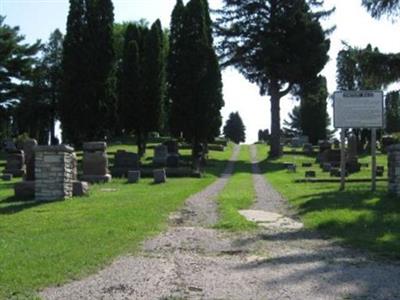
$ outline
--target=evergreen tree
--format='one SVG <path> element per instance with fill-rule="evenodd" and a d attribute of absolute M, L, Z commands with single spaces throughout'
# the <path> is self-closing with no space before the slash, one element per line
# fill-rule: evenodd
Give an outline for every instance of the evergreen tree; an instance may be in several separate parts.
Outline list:
<path fill-rule="evenodd" d="M 38 41 L 32 45 L 24 44 L 24 37 L 19 34 L 19 27 L 11 27 L 3 23 L 6 17 L 0 16 L 0 96 L 0 104 L 5 105 L 10 105 L 16 100 L 20 99 L 22 95 L 25 83 L 29 83 L 32 71 L 32 67 L 35 63 L 37 59 L 35 57 L 41 47 L 40 41 Z"/>
<path fill-rule="evenodd" d="M 87 127 L 86 122 L 90 115 L 88 111 L 87 96 L 87 82 L 89 74 L 86 64 L 87 64 L 86 29 L 85 8 L 83 0 L 70 0 L 70 7 L 67 22 L 66 34 L 64 39 L 62 64 L 63 74 L 62 87 L 59 108 L 60 117 L 62 128 L 62 133 L 63 141 L 78 145 L 84 141 L 86 137 L 85 131 Z"/>
<path fill-rule="evenodd" d="M 234 66 L 249 80 L 259 85 L 261 95 L 269 93 L 271 104 L 271 149 L 270 156 L 275 157 L 280 155 L 280 99 L 291 91 L 293 86 L 312 79 L 322 70 L 328 59 L 327 53 L 331 44 L 326 36 L 328 32 L 323 30 L 319 21 L 321 17 L 329 15 L 330 11 L 313 13 L 309 5 L 304 0 L 270 0 L 266 1 L 254 0 L 224 0 L 224 7 L 219 11 L 218 32 L 222 39 L 219 46 L 223 66 Z M 315 1 L 310 1 L 311 4 L 322 4 Z"/>
<path fill-rule="evenodd" d="M 86 2 L 87 34 L 87 56 L 89 77 L 87 78 L 88 88 L 88 93 L 87 104 L 89 109 L 87 119 L 86 135 L 88 140 L 99 139 L 103 139 L 106 135 L 111 133 L 115 118 L 116 110 L 116 103 L 114 75 L 114 59 L 113 24 L 114 20 L 113 7 L 111 0 L 90 0 Z"/>
<path fill-rule="evenodd" d="M 300 94 L 301 103 L 300 106 L 300 125 L 302 134 L 308 136 L 310 143 L 317 144 L 318 140 L 325 140 L 329 134 L 330 119 L 327 110 L 327 100 L 328 96 L 327 83 L 325 77 L 319 75 L 317 78 L 301 85 Z"/>
<path fill-rule="evenodd" d="M 395 92 L 387 93 L 385 101 L 386 103 L 385 107 L 386 111 L 386 126 L 385 131 L 388 133 L 400 132 L 400 96 L 398 91 Z"/>
<path fill-rule="evenodd" d="M 50 122 L 49 126 L 50 130 L 50 140 L 53 145 L 57 143 L 55 135 L 55 124 L 57 116 L 59 102 L 61 90 L 62 74 L 62 64 L 63 42 L 63 35 L 57 28 L 50 36 L 49 40 L 45 47 L 43 56 L 42 60 L 42 64 L 45 72 L 45 78 L 47 90 L 47 96 L 50 113 Z"/>
<path fill-rule="evenodd" d="M 171 27 L 171 40 L 169 62 L 170 81 L 171 113 L 171 130 L 176 135 L 182 132 L 185 139 L 193 144 L 193 157 L 195 157 L 199 143 L 206 143 L 218 135 L 221 124 L 220 110 L 223 105 L 222 88 L 222 81 L 217 58 L 212 45 L 211 27 L 211 20 L 208 9 L 208 3 L 204 0 L 190 0 L 185 8 L 179 0 L 173 12 Z M 182 22 L 182 28 L 178 22 Z"/>
<path fill-rule="evenodd" d="M 283 125 L 284 125 L 283 130 L 283 134 L 288 137 L 292 137 L 300 135 L 302 135 L 301 118 L 301 112 L 300 105 L 296 105 L 288 115 L 288 120 L 284 120 Z"/>
<path fill-rule="evenodd" d="M 379 18 L 383 15 L 396 16 L 398 16 L 400 12 L 400 1 L 398 0 L 362 0 L 362 3 L 374 18 Z"/>
<path fill-rule="evenodd" d="M 144 71 L 143 71 L 145 83 L 145 96 L 144 109 L 145 117 L 141 119 L 144 124 L 146 133 L 153 131 L 160 131 L 163 126 L 164 103 L 165 99 L 165 58 L 164 51 L 163 34 L 160 21 L 158 20 L 153 23 L 149 32 L 146 37 L 144 48 Z"/>
<path fill-rule="evenodd" d="M 223 129 L 223 133 L 226 138 L 232 141 L 237 144 L 241 142 L 245 142 L 245 127 L 241 118 L 238 112 L 233 112 L 231 113 L 230 113 L 229 117 Z"/>

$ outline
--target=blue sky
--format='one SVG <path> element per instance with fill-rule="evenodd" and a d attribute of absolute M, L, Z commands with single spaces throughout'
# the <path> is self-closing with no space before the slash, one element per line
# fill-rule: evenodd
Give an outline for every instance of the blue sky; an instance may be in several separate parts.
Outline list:
<path fill-rule="evenodd" d="M 332 42 L 330 54 L 331 60 L 322 72 L 328 79 L 328 88 L 330 93 L 334 92 L 336 87 L 335 83 L 336 65 L 335 59 L 338 51 L 342 48 L 342 40 L 354 46 L 364 47 L 369 43 L 380 48 L 383 52 L 400 52 L 400 23 L 394 23 L 385 19 L 379 21 L 372 19 L 361 5 L 361 0 L 325 0 L 325 6 L 329 8 L 336 5 L 336 12 L 325 25 L 337 24 L 337 29 L 331 37 Z M 7 25 L 20 26 L 22 34 L 26 36 L 27 41 L 32 42 L 37 39 L 45 41 L 53 30 L 58 27 L 64 33 L 69 4 L 69 0 L 0 0 L 0 15 L 5 15 Z M 270 126 L 270 119 L 268 98 L 259 96 L 258 87 L 249 83 L 233 69 L 223 70 L 224 93 L 225 105 L 222 112 L 225 120 L 231 111 L 239 111 L 247 128 L 247 142 L 254 142 L 257 137 L 257 131 L 261 128 L 266 128 Z M 115 22 L 137 20 L 144 18 L 151 22 L 159 18 L 165 27 L 169 26 L 170 15 L 176 0 L 114 0 L 115 14 Z M 296 102 L 288 97 L 282 101 L 281 115 L 282 121 Z M 209 0 L 210 8 L 216 8 L 221 4 L 221 0 Z"/>

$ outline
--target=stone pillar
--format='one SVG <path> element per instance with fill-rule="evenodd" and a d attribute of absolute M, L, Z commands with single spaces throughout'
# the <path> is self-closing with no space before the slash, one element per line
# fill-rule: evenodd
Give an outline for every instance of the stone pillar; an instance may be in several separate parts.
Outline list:
<path fill-rule="evenodd" d="M 28 139 L 24 141 L 23 145 L 23 149 L 25 154 L 26 172 L 25 180 L 28 181 L 34 181 L 35 179 L 35 166 L 34 149 L 38 144 L 36 140 L 34 139 Z"/>
<path fill-rule="evenodd" d="M 73 179 L 74 157 L 73 148 L 65 145 L 61 145 L 57 146 L 39 146 L 35 147 L 35 200 L 40 201 L 49 201 L 69 198 L 73 196 Z"/>
<path fill-rule="evenodd" d="M 88 142 L 83 144 L 83 173 L 82 180 L 92 183 L 107 182 L 111 181 L 111 176 L 108 167 L 108 160 L 106 152 L 107 144 L 104 142 Z"/>
<path fill-rule="evenodd" d="M 388 178 L 389 182 L 388 185 L 388 189 L 389 193 L 394 194 L 398 196 L 400 196 L 400 144 L 396 144 L 387 147 L 388 155 Z"/>

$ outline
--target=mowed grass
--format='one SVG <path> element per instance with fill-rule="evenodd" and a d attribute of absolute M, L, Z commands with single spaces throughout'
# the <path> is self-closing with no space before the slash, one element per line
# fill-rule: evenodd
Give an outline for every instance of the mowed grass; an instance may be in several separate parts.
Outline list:
<path fill-rule="evenodd" d="M 232 231 L 237 231 L 253 229 L 257 227 L 256 223 L 249 221 L 239 214 L 238 210 L 249 208 L 253 202 L 256 196 L 253 184 L 252 173 L 249 149 L 249 145 L 242 145 L 239 155 L 238 160 L 235 164 L 234 171 L 227 184 L 218 197 L 219 220 L 215 227 L 220 229 L 224 229 Z"/>
<path fill-rule="evenodd" d="M 293 183 L 296 178 L 304 177 L 305 168 L 299 168 L 297 173 L 288 173 L 282 162 L 292 161 L 294 156 L 288 155 L 276 160 L 265 160 L 267 150 L 265 145 L 257 145 L 259 158 L 262 160 L 261 167 L 266 177 L 277 190 L 297 209 L 307 228 L 320 230 L 328 236 L 339 240 L 346 244 L 369 250 L 379 255 L 400 259 L 400 199 L 387 194 L 387 182 L 378 182 L 376 192 L 370 192 L 370 183 L 347 183 L 345 191 L 339 191 L 339 183 Z M 315 161 L 311 157 L 296 155 L 296 161 L 300 166 L 302 161 Z M 379 155 L 378 159 L 379 163 L 386 166 L 386 155 Z M 363 157 L 364 161 L 369 161 L 370 157 Z"/>
<path fill-rule="evenodd" d="M 224 152 L 210 152 L 210 165 L 205 177 L 200 179 L 190 178 L 168 179 L 168 183 L 161 185 L 153 185 L 150 179 L 144 179 L 138 184 L 126 184 L 124 179 L 116 179 L 111 183 L 91 186 L 90 196 L 50 203 L 23 202 L 13 197 L 12 183 L 0 182 L 0 299 L 19 298 L 32 298 L 39 289 L 82 277 L 95 271 L 112 261 L 116 256 L 137 252 L 142 241 L 166 228 L 168 215 L 182 206 L 186 198 L 204 188 L 217 178 L 216 174 L 222 170 L 230 156 L 232 147 Z"/>

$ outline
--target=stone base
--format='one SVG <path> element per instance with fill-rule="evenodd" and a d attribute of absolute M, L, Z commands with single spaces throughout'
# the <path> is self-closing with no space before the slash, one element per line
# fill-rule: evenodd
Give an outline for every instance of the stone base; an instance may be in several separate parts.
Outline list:
<path fill-rule="evenodd" d="M 81 180 L 84 181 L 91 183 L 105 183 L 110 182 L 112 178 L 111 174 L 108 174 L 104 175 L 83 175 L 81 176 Z"/>
<path fill-rule="evenodd" d="M 73 181 L 73 196 L 75 197 L 79 197 L 88 195 L 89 190 L 89 186 L 88 182 L 82 181 Z"/>
<path fill-rule="evenodd" d="M 136 171 L 135 168 L 126 168 L 114 167 L 112 168 L 111 169 L 111 173 L 112 177 L 118 177 L 116 178 L 124 177 L 128 177 L 128 173 L 131 171 Z"/>
<path fill-rule="evenodd" d="M 12 174 L 13 177 L 24 177 L 26 173 L 25 169 L 4 169 L 3 172 L 3 174 Z"/>
<path fill-rule="evenodd" d="M 165 183 L 166 181 L 166 173 L 165 169 L 157 169 L 153 171 L 153 176 L 155 185 L 156 184 Z"/>
<path fill-rule="evenodd" d="M 16 183 L 14 187 L 15 197 L 20 198 L 18 197 L 25 198 L 33 198 L 35 195 L 35 181 L 21 181 L 23 182 Z"/>

